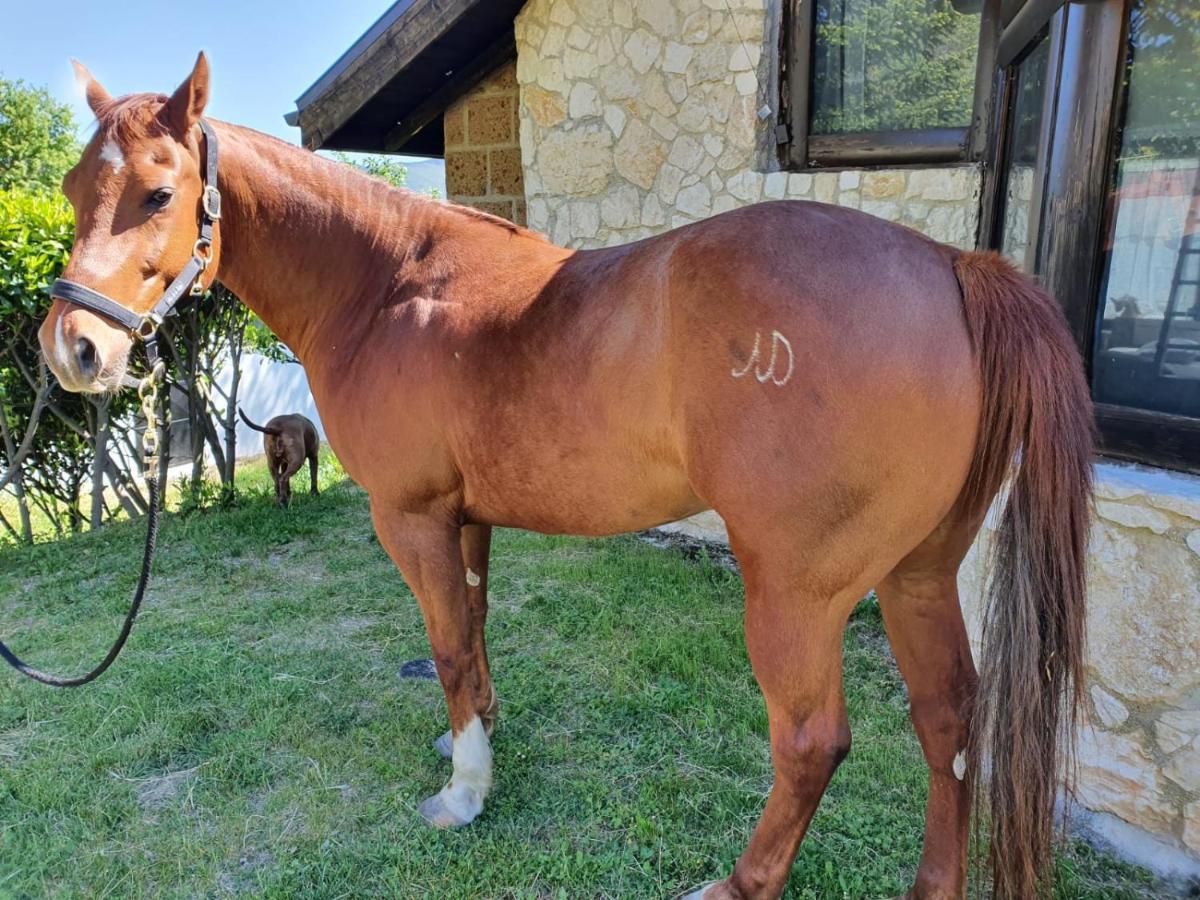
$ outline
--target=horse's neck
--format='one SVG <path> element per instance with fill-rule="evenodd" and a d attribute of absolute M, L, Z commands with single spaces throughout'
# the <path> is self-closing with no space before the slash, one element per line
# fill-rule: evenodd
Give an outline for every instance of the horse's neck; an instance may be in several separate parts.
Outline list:
<path fill-rule="evenodd" d="M 220 143 L 219 184 L 223 198 L 223 217 L 219 225 L 221 244 L 218 277 L 304 360 L 326 322 L 347 321 L 348 307 L 369 298 L 385 296 L 391 286 L 403 281 L 420 283 L 420 262 L 405 250 L 426 243 L 437 218 L 437 205 L 419 196 L 406 197 L 380 182 L 253 131 L 221 123 L 216 127 Z"/>

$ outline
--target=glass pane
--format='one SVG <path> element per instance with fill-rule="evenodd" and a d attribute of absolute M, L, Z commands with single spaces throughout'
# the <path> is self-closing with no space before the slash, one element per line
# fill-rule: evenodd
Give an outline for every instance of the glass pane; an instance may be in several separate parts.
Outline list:
<path fill-rule="evenodd" d="M 1127 81 L 1128 100 L 1112 194 L 1113 222 L 1108 240 L 1093 363 L 1093 390 L 1096 401 L 1200 418 L 1200 13 L 1181 0 L 1135 0 L 1132 13 Z"/>
<path fill-rule="evenodd" d="M 979 0 L 816 0 L 816 24 L 812 70 L 813 98 L 811 133 L 824 134 L 969 126 L 972 116 L 976 60 L 980 29 Z"/>
<path fill-rule="evenodd" d="M 1037 213 L 1032 208 L 1038 161 L 1037 156 L 1044 117 L 1046 81 L 1049 59 L 1049 39 L 1044 35 L 1017 68 L 1009 137 L 1008 167 L 1004 184 L 1001 252 L 1023 268 L 1033 270 L 1033 261 L 1027 262 L 1031 215 Z"/>

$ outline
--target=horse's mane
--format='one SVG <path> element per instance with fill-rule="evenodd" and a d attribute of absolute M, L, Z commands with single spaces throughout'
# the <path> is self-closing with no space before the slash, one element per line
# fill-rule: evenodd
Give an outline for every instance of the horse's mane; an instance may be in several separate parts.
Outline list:
<path fill-rule="evenodd" d="M 151 93 L 134 93 L 106 101 L 97 112 L 98 132 L 114 139 L 124 148 L 137 141 L 168 134 L 168 127 L 159 114 L 169 98 L 165 94 Z M 403 195 L 406 201 L 428 202 L 449 213 L 502 228 L 513 234 L 547 241 L 543 234 L 487 212 L 448 201 L 439 200 L 406 188 L 400 188 L 351 166 L 356 173 L 386 186 L 390 191 Z M 242 130 L 295 149 L 300 149 L 275 137 L 244 126 L 236 126 Z"/>
<path fill-rule="evenodd" d="M 486 222 L 504 228 L 512 233 L 534 238 L 543 241 L 548 241 L 545 235 L 532 229 L 522 226 L 504 218 L 475 208 L 447 201 L 439 201 L 428 198 L 433 202 L 439 202 L 444 209 L 465 217 Z M 416 192 L 407 191 L 411 194 Z"/>

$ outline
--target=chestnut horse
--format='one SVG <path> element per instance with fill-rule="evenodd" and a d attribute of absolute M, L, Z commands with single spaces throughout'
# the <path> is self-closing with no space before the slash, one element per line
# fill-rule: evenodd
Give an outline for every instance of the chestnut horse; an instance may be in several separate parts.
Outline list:
<path fill-rule="evenodd" d="M 464 825 L 479 816 L 493 779 L 490 739 L 498 708 L 484 643 L 490 535 L 494 525 L 601 536 L 648 528 L 711 508 L 722 514 L 745 578 L 745 645 L 766 701 L 775 778 L 760 821 L 731 875 L 694 893 L 705 898 L 778 897 L 825 787 L 851 744 L 842 686 L 842 634 L 852 607 L 875 586 L 929 771 L 926 837 L 912 897 L 960 897 L 965 889 L 973 790 L 989 803 L 991 870 L 997 898 L 1028 898 L 1046 886 L 1057 784 L 1079 697 L 1092 439 L 1090 402 L 1078 354 L 1055 302 L 995 255 L 959 251 L 860 212 L 816 203 L 774 202 L 741 209 L 626 246 L 579 253 L 490 215 L 405 192 L 251 130 L 215 121 L 224 205 L 203 285 L 220 276 L 303 361 L 331 445 L 352 478 L 368 492 L 374 527 L 420 604 L 448 708 L 453 776 L 419 811 L 436 827 Z M 80 68 L 99 129 L 63 185 L 76 213 L 77 238 L 64 275 L 144 312 L 189 259 L 201 203 L 208 69 L 203 56 L 175 94 L 113 98 Z M 120 387 L 134 339 L 130 332 L 79 306 L 56 299 L 39 333 L 46 358 L 65 388 L 107 392 Z M 1001 484 L 1013 477 L 999 527 L 978 682 L 959 605 L 955 574 Z"/>

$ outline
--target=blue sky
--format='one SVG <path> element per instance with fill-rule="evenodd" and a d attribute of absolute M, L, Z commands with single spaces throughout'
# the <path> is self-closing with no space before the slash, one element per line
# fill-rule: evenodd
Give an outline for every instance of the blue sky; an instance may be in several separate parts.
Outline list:
<path fill-rule="evenodd" d="M 300 131 L 285 124 L 282 114 L 295 108 L 295 101 L 391 4 L 391 0 L 199 0 L 0 0 L 0 75 L 42 86 L 75 109 L 82 139 L 88 132 L 92 116 L 75 86 L 69 59 L 75 57 L 85 64 L 110 92 L 117 95 L 138 91 L 172 92 L 189 72 L 198 51 L 205 50 L 212 70 L 212 95 L 208 111 L 214 117 L 255 128 L 297 144 Z M 422 165 L 420 182 L 441 167 Z"/>

